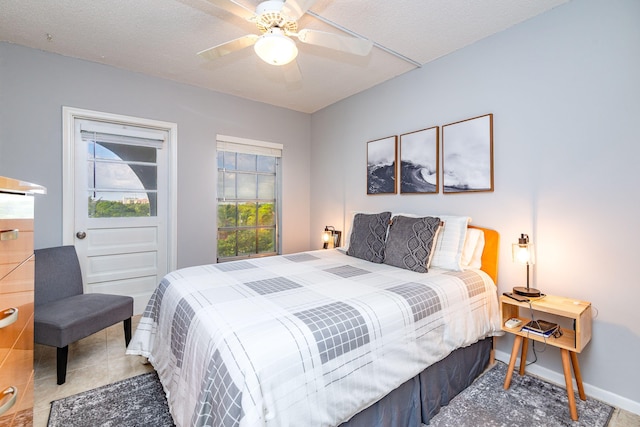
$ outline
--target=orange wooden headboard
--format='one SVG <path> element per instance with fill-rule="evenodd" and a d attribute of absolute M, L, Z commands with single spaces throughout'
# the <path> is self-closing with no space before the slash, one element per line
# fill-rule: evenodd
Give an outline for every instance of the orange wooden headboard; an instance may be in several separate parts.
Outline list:
<path fill-rule="evenodd" d="M 468 227 L 482 230 L 484 232 L 485 244 L 481 259 L 482 264 L 481 269 L 489 275 L 497 286 L 499 243 L 499 233 L 494 230 L 486 228 L 469 225 Z"/>

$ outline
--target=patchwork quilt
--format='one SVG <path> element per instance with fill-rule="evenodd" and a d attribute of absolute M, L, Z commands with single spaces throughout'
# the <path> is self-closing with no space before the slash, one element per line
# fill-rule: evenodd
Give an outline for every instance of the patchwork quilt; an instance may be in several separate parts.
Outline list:
<path fill-rule="evenodd" d="M 458 272 L 430 269 L 429 273 L 418 273 L 351 257 L 334 249 L 192 267 L 173 271 L 163 279 L 152 296 L 126 353 L 145 356 L 155 367 L 163 385 L 174 421 L 179 426 L 336 426 L 377 401 L 406 381 L 457 348 L 467 346 L 485 337 L 499 334 L 500 322 L 496 288 L 489 276 L 479 270 Z"/>

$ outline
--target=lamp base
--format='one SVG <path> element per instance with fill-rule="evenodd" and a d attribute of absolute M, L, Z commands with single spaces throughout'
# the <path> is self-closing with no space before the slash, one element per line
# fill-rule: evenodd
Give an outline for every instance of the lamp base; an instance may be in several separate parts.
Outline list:
<path fill-rule="evenodd" d="M 531 297 L 540 297 L 542 293 L 538 290 L 533 288 L 523 287 L 513 287 L 513 292 L 518 295 L 526 296 Z"/>

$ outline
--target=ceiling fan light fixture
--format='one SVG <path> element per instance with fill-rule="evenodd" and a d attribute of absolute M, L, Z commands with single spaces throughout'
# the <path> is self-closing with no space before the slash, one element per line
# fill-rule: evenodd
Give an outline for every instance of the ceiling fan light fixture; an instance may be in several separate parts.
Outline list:
<path fill-rule="evenodd" d="M 272 65 L 284 65 L 289 63 L 297 57 L 298 51 L 296 44 L 292 39 L 283 34 L 279 28 L 272 28 L 266 33 L 259 37 L 254 46 L 254 50 L 259 57 L 266 62 Z"/>

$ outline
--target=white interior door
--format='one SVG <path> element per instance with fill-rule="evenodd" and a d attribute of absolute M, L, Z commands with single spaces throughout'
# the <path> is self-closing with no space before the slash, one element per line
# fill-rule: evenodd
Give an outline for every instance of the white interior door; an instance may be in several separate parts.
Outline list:
<path fill-rule="evenodd" d="M 171 269 L 175 251 L 171 249 L 172 212 L 169 192 L 171 171 L 170 129 L 159 127 L 149 127 L 147 123 L 131 118 L 105 121 L 75 116 L 68 156 L 73 168 L 65 167 L 65 173 L 72 175 L 64 179 L 74 187 L 67 196 L 74 200 L 64 204 L 70 212 L 65 212 L 65 219 L 73 218 L 64 231 L 64 243 L 75 245 L 81 264 L 86 292 L 120 294 L 134 297 L 134 311 L 137 315 L 143 311 L 151 294 L 163 276 Z"/>

